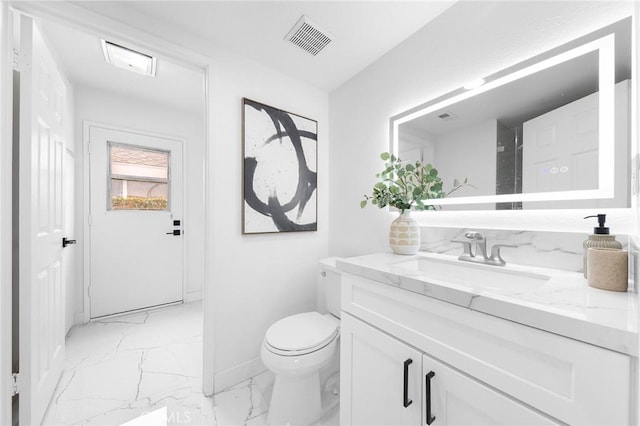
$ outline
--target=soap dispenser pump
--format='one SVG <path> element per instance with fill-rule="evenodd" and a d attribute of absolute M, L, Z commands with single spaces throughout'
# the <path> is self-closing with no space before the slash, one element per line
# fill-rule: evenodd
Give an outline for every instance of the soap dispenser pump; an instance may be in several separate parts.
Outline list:
<path fill-rule="evenodd" d="M 588 239 L 583 242 L 584 255 L 583 258 L 583 272 L 584 278 L 587 278 L 587 254 L 589 248 L 599 248 L 620 249 L 622 248 L 622 244 L 616 240 L 614 235 L 609 235 L 609 228 L 605 226 L 606 218 L 606 214 L 599 214 L 595 215 L 587 216 L 583 219 L 592 218 L 597 218 L 598 222 L 598 226 L 594 228 L 593 234 L 589 235 Z"/>

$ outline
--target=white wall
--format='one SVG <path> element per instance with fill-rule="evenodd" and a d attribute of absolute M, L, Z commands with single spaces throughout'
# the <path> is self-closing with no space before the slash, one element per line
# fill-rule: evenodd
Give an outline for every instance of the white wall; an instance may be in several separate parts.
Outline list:
<path fill-rule="evenodd" d="M 328 94 L 239 56 L 220 51 L 215 54 L 209 69 L 210 99 L 209 194 L 210 241 L 209 284 L 213 294 L 207 293 L 209 312 L 213 313 L 215 376 L 216 391 L 245 378 L 263 368 L 259 358 L 259 351 L 265 331 L 273 322 L 288 315 L 316 309 L 316 275 L 318 260 L 328 255 L 328 152 Z M 251 99 L 316 120 L 318 125 L 318 232 L 241 235 L 242 207 L 242 130 L 241 110 L 243 96 Z"/>
<path fill-rule="evenodd" d="M 452 190 L 454 178 L 462 181 L 466 178 L 476 187 L 464 187 L 456 192 L 454 196 L 495 195 L 496 191 L 496 174 L 486 172 L 496 170 L 497 121 L 493 119 L 474 124 L 468 127 L 445 133 L 436 137 L 434 159 L 433 163 L 444 183 L 444 191 Z"/>
<path fill-rule="evenodd" d="M 386 210 L 360 209 L 359 202 L 375 183 L 375 174 L 381 167 L 378 153 L 389 149 L 389 118 L 426 101 L 458 88 L 467 82 L 493 73 L 632 14 L 634 2 L 603 2 L 587 1 L 553 2 L 491 2 L 459 2 L 331 94 L 330 99 L 331 142 L 330 175 L 330 216 L 331 220 L 330 251 L 333 255 L 352 255 L 387 250 L 388 223 L 394 218 Z M 581 220 L 584 210 L 564 210 L 551 214 L 547 211 L 445 212 L 426 212 L 416 215 L 421 224 L 436 226 L 465 226 L 483 228 L 577 231 L 590 229 Z M 630 209 L 610 209 L 603 212 L 608 214 L 608 221 L 616 233 L 636 232 L 635 215 Z"/>
<path fill-rule="evenodd" d="M 400 126 L 398 134 L 398 157 L 405 163 L 411 163 L 418 161 L 425 163 L 434 163 L 434 146 L 435 138 L 432 134 L 403 126 Z"/>
<path fill-rule="evenodd" d="M 187 257 L 186 271 L 187 287 L 186 301 L 200 300 L 204 281 L 204 156 L 205 148 L 204 97 L 201 105 L 195 107 L 193 111 L 181 110 L 84 86 L 76 86 L 75 93 L 76 174 L 78 185 L 76 189 L 76 204 L 79 209 L 76 213 L 78 241 L 88 241 L 83 235 L 83 220 L 86 220 L 82 211 L 87 181 L 83 182 L 84 168 L 89 166 L 84 164 L 83 129 L 83 121 L 93 121 L 131 129 L 177 137 L 185 140 L 185 153 L 187 161 L 186 174 L 187 190 L 185 199 L 187 211 L 184 221 Z M 74 312 L 79 313 L 83 312 L 83 279 L 78 279 L 76 284 Z M 82 256 L 78 256 L 78 260 L 82 263 Z"/>

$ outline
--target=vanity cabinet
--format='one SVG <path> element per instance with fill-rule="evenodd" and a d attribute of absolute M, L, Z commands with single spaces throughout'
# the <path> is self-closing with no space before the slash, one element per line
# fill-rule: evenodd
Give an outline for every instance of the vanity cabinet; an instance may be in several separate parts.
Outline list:
<path fill-rule="evenodd" d="M 423 409 L 424 419 L 422 424 L 459 426 L 464 425 L 558 425 L 559 423 L 500 393 L 439 361 L 423 354 L 423 375 L 425 390 L 424 403 L 432 405 Z"/>
<path fill-rule="evenodd" d="M 346 396 L 344 392 L 348 388 L 349 404 L 343 405 L 341 399 L 341 416 L 349 412 L 345 419 L 341 419 L 340 424 L 406 426 L 421 424 L 422 384 L 421 376 L 422 370 L 422 353 L 406 344 L 344 313 L 341 318 L 341 357 L 341 369 L 343 360 L 347 360 L 349 367 L 349 376 L 342 375 L 341 380 L 346 379 L 347 383 L 341 382 L 341 398 Z"/>
<path fill-rule="evenodd" d="M 341 345 L 345 360 L 349 362 L 350 372 L 341 384 L 342 394 L 350 403 L 341 405 L 341 425 L 360 425 L 364 426 L 381 425 L 393 426 L 446 425 L 494 425 L 498 424 L 523 425 L 549 425 L 560 424 L 502 394 L 373 327 L 345 313 L 342 318 Z"/>
<path fill-rule="evenodd" d="M 341 371 L 341 425 L 381 425 L 542 424 L 622 425 L 631 423 L 631 357 L 626 355 L 526 326 L 344 272 L 342 280 Z"/>

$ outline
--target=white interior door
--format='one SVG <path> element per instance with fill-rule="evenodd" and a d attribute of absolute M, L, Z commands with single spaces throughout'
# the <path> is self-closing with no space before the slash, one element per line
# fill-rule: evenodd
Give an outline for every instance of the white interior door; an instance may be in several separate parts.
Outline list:
<path fill-rule="evenodd" d="M 61 373 L 65 356 L 64 335 L 65 318 L 62 255 L 62 245 L 64 218 L 63 162 L 65 151 L 65 132 L 63 110 L 67 94 L 67 89 L 54 61 L 44 42 L 40 33 L 29 17 L 20 16 L 20 104 L 19 239 L 19 276 L 20 284 L 19 307 L 19 355 L 21 383 L 19 406 L 20 425 L 36 425 L 40 423 Z"/>
<path fill-rule="evenodd" d="M 523 126 L 523 193 L 579 190 L 598 189 L 598 92 L 525 122 Z"/>
<path fill-rule="evenodd" d="M 90 309 L 92 318 L 175 302 L 183 301 L 183 255 L 182 218 L 183 208 L 182 145 L 180 141 L 133 132 L 89 125 L 90 185 Z"/>
<path fill-rule="evenodd" d="M 598 112 L 599 94 L 595 93 L 525 122 L 523 126 L 523 193 L 598 189 L 599 180 L 598 135 L 599 123 Z M 625 80 L 615 84 L 615 142 L 615 194 L 614 199 L 596 201 L 598 206 L 604 208 L 619 207 L 629 202 L 627 154 L 629 150 L 630 80 Z M 524 207 L 547 208 L 593 208 L 594 200 L 583 201 L 573 200 L 569 202 L 546 202 L 524 203 Z"/>

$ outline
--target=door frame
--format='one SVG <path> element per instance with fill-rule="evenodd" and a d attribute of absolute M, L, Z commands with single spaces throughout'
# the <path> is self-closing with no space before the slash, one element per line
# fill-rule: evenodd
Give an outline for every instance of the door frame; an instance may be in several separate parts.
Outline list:
<path fill-rule="evenodd" d="M 82 213 L 84 231 L 83 252 L 84 256 L 83 291 L 83 322 L 87 323 L 91 320 L 90 307 L 90 296 L 89 292 L 91 273 L 91 228 L 89 219 L 91 214 L 91 194 L 92 186 L 90 177 L 91 171 L 90 146 L 90 131 L 92 127 L 141 135 L 151 137 L 172 140 L 180 143 L 182 154 L 182 171 L 183 175 L 181 191 L 183 195 L 181 220 L 185 223 L 184 219 L 187 215 L 188 203 L 186 171 L 187 156 L 185 152 L 186 143 L 184 139 L 176 136 L 150 132 L 145 130 L 135 129 L 88 120 L 83 120 L 83 155 L 85 167 L 83 169 L 83 180 L 85 184 L 83 190 L 83 215 Z M 185 303 L 187 296 L 187 251 L 188 243 L 192 232 L 184 232 L 188 224 L 182 226 L 182 260 L 183 264 L 182 277 L 182 302 Z"/>
<path fill-rule="evenodd" d="M 102 37 L 108 36 L 146 48 L 192 69 L 202 72 L 204 97 L 203 111 L 205 127 L 204 154 L 204 224 L 205 242 L 204 251 L 205 261 L 202 297 L 203 305 L 203 391 L 206 396 L 213 396 L 215 367 L 214 356 L 214 296 L 215 286 L 210 283 L 211 272 L 208 260 L 211 253 L 211 234 L 210 212 L 213 206 L 212 196 L 209 192 L 210 174 L 210 157 L 212 140 L 211 99 L 211 79 L 215 61 L 210 57 L 157 36 L 65 1 L 55 2 L 26 2 L 18 0 L 4 0 L 0 2 L 2 43 L 0 65 L 0 91 L 3 95 L 0 101 L 0 127 L 4 136 L 8 135 L 10 140 L 12 128 L 11 119 L 12 68 L 11 63 L 11 19 L 13 10 L 38 18 L 51 20 Z M 10 364 L 11 358 L 11 286 L 2 285 L 0 291 L 0 339 L 1 345 L 0 356 L 0 424 L 10 424 L 11 408 Z M 11 224 L 11 203 L 6 201 L 11 199 L 11 187 L 5 188 L 12 171 L 10 147 L 3 143 L 0 149 L 0 172 L 3 182 L 0 186 L 0 237 L 0 252 L 4 254 L 12 253 L 10 239 L 5 235 Z M 11 278 L 10 256 L 3 256 L 0 265 L 0 282 L 6 282 L 5 277 Z"/>
<path fill-rule="evenodd" d="M 0 319 L 0 424 L 11 424 L 12 414 L 12 389 L 11 385 L 12 361 L 12 233 L 12 143 L 1 143 L 0 149 Z M 13 71 L 12 60 L 12 34 L 11 15 L 7 2 L 0 2 L 0 139 L 7 142 L 12 140 L 13 91 L 12 78 Z"/>

